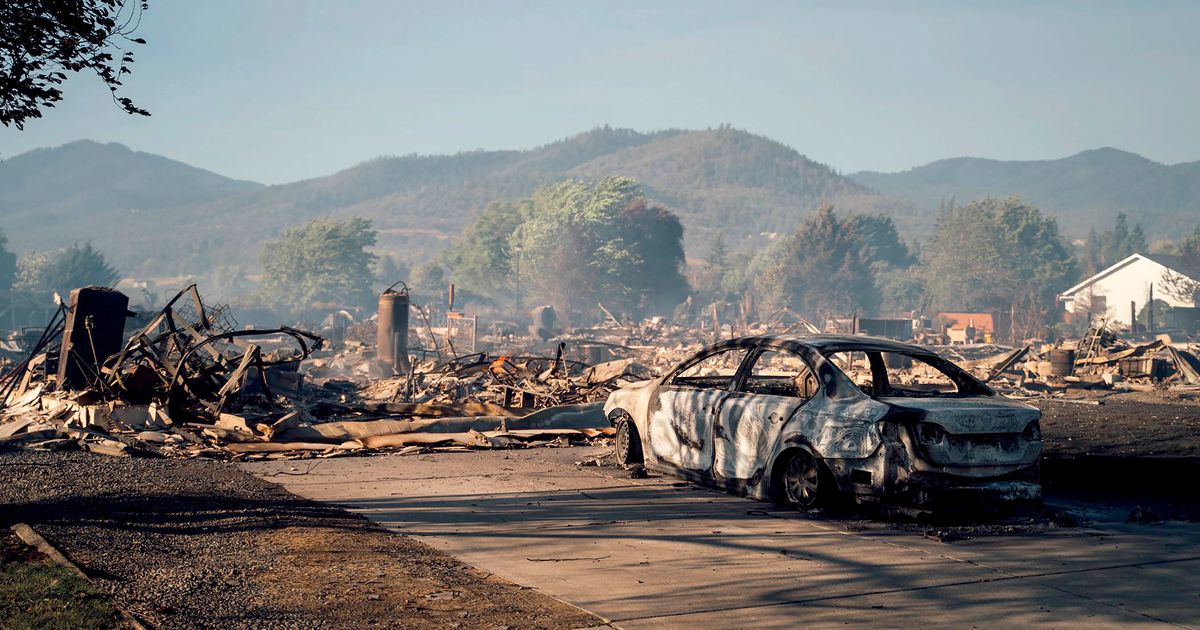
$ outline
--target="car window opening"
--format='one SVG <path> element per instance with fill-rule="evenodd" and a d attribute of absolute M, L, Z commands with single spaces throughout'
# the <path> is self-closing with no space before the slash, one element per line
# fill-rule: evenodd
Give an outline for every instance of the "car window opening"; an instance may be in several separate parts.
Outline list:
<path fill-rule="evenodd" d="M 871 351 L 839 351 L 826 353 L 824 357 L 838 369 L 865 394 L 876 398 L 885 397 L 963 397 L 992 395 L 991 390 L 971 376 L 947 361 L 936 356 L 924 354 Z"/>
<path fill-rule="evenodd" d="M 775 350 L 765 350 L 757 356 L 739 391 L 749 393 L 810 399 L 817 393 L 819 387 L 817 379 L 807 364 L 800 356 L 793 353 Z"/>
<path fill-rule="evenodd" d="M 701 389 L 728 389 L 732 385 L 733 379 L 745 357 L 748 349 L 744 347 L 738 347 L 711 354 L 696 361 L 685 367 L 675 376 L 670 380 L 673 386 Z"/>

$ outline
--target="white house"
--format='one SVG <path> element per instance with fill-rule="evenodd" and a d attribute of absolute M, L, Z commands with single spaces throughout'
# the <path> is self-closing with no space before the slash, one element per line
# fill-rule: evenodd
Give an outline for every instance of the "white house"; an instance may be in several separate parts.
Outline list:
<path fill-rule="evenodd" d="M 1155 300 L 1160 300 L 1173 307 L 1194 307 L 1198 305 L 1192 300 L 1183 300 L 1172 294 L 1166 281 L 1168 277 L 1182 278 L 1197 282 L 1200 276 L 1195 270 L 1182 270 L 1180 256 L 1146 255 L 1136 253 L 1084 280 L 1059 296 L 1066 310 L 1071 313 L 1091 313 L 1095 316 L 1107 316 L 1113 324 L 1126 326 L 1130 325 L 1130 303 L 1134 305 L 1135 312 L 1140 313 L 1152 293 Z"/>

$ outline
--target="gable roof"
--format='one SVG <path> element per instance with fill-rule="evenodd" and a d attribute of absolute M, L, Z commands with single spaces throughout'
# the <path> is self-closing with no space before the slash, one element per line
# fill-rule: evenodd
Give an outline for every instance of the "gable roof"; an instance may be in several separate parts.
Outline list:
<path fill-rule="evenodd" d="M 1072 296 L 1087 287 L 1109 276 L 1118 271 L 1139 261 L 1148 261 L 1163 266 L 1175 273 L 1186 276 L 1194 280 L 1200 277 L 1200 273 L 1193 270 L 1189 273 L 1180 268 L 1184 266 L 1183 257 L 1179 256 L 1155 254 L 1149 255 L 1135 253 L 1073 286 L 1062 293 L 1062 297 Z"/>

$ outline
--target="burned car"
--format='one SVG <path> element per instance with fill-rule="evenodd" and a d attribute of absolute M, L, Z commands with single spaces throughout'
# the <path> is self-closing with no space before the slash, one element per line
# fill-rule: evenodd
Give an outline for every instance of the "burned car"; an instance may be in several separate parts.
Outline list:
<path fill-rule="evenodd" d="M 781 335 L 730 339 L 705 348 L 659 378 L 631 385 L 611 393 L 603 409 L 616 430 L 616 457 L 623 465 L 644 464 L 649 468 L 778 503 L 807 508 L 837 496 L 933 508 L 966 497 L 990 500 L 1025 500 L 1039 498 L 1040 412 L 1034 407 L 999 396 L 976 378 L 925 347 L 872 337 L 827 335 Z"/>

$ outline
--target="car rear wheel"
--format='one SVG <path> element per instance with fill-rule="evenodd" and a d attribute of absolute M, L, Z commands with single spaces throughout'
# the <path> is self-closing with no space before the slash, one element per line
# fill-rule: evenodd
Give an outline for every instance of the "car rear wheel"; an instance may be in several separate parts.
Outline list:
<path fill-rule="evenodd" d="M 786 463 L 782 468 L 782 497 L 789 506 L 801 509 L 814 507 L 825 498 L 829 490 L 826 478 L 822 471 L 820 463 L 814 455 L 806 449 L 797 449 L 791 453 Z"/>
<path fill-rule="evenodd" d="M 617 422 L 614 444 L 615 455 L 618 463 L 622 465 L 636 465 L 644 463 L 640 438 L 636 426 L 630 418 L 623 418 Z"/>

